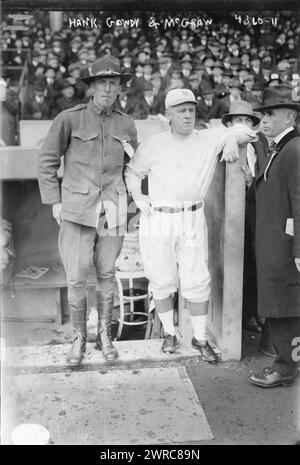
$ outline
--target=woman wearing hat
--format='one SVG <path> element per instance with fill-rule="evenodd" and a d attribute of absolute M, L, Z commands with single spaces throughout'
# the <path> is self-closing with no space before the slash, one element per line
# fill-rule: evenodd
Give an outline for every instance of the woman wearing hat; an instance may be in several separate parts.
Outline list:
<path fill-rule="evenodd" d="M 296 338 L 300 336 L 300 136 L 294 128 L 297 115 L 300 110 L 300 104 L 292 100 L 292 89 L 284 84 L 272 87 L 266 88 L 263 94 L 263 105 L 253 109 L 262 113 L 261 127 L 265 135 L 272 140 L 265 163 L 260 166 L 256 178 L 256 251 L 258 295 L 258 315 L 269 319 L 272 342 L 278 354 L 272 366 L 264 369 L 262 373 L 255 373 L 248 377 L 253 384 L 267 388 L 292 385 L 297 375 L 297 364 L 293 352 Z"/>
<path fill-rule="evenodd" d="M 131 78 L 131 74 L 121 74 L 119 61 L 110 56 L 105 56 L 93 62 L 90 75 L 81 78 L 91 89 L 92 97 L 87 104 L 81 104 L 60 113 L 54 120 L 40 154 L 38 166 L 38 177 L 42 202 L 52 206 L 53 216 L 60 226 L 59 239 L 59 250 L 67 279 L 70 316 L 75 335 L 71 349 L 67 356 L 68 363 L 78 365 L 84 356 L 87 335 L 86 326 L 87 311 L 86 286 L 90 264 L 94 262 L 97 278 L 97 296 L 98 326 L 97 348 L 101 349 L 105 360 L 112 361 L 117 359 L 118 353 L 111 340 L 111 326 L 114 298 L 115 263 L 122 248 L 124 229 L 127 219 L 127 201 L 126 188 L 122 177 L 125 153 L 131 157 L 137 144 L 136 131 L 133 119 L 112 107 L 120 91 L 121 85 Z M 60 192 L 57 172 L 61 163 L 61 155 L 64 155 L 64 173 Z"/>

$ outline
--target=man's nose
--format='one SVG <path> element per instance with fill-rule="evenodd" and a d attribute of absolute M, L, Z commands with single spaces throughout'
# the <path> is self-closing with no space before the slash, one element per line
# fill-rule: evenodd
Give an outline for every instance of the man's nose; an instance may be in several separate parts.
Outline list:
<path fill-rule="evenodd" d="M 106 81 L 105 86 L 105 91 L 108 92 L 110 91 L 110 82 L 108 81 Z"/>

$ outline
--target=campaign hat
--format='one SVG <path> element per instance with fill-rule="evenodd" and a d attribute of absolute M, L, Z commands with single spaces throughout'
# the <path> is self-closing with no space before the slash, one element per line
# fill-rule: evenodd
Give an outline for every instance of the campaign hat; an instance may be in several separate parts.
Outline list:
<path fill-rule="evenodd" d="M 91 67 L 90 74 L 87 76 L 81 77 L 82 81 L 88 84 L 101 77 L 120 77 L 122 84 L 126 82 L 132 78 L 132 73 L 121 72 L 120 63 L 118 59 L 107 54 L 102 57 L 95 60 Z"/>

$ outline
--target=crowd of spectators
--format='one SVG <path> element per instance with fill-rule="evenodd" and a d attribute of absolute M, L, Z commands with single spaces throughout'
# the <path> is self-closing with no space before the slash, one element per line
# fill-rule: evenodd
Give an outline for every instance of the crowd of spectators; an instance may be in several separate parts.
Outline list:
<path fill-rule="evenodd" d="M 28 31 L 5 30 L 6 18 L 2 22 L 2 78 L 6 83 L 6 100 L 1 102 L 4 113 L 11 117 L 10 127 L 15 118 L 35 120 L 54 118 L 61 111 L 87 101 L 90 97 L 89 89 L 79 78 L 89 73 L 89 68 L 96 58 L 108 53 L 119 58 L 123 69 L 133 74 L 133 78 L 124 86 L 116 103 L 119 109 L 137 119 L 153 118 L 164 114 L 164 99 L 167 91 L 173 88 L 186 87 L 193 90 L 197 99 L 197 127 L 207 127 L 211 118 L 221 118 L 229 109 L 230 103 L 237 99 L 243 99 L 254 105 L 261 102 L 263 88 L 285 82 L 295 87 L 299 84 L 299 43 L 300 23 L 296 13 L 283 12 L 278 14 L 276 28 L 269 21 L 259 26 L 243 25 L 234 19 L 233 15 L 215 17 L 212 24 L 195 29 L 186 27 L 150 28 L 144 14 L 139 27 L 107 26 L 106 21 L 107 13 L 77 14 L 78 17 L 97 17 L 97 27 L 69 27 L 69 14 L 63 13 L 63 27 L 58 33 L 51 30 L 48 12 L 34 14 L 27 22 Z M 12 75 L 10 70 L 15 66 L 26 66 L 27 68 L 27 88 L 20 105 L 11 81 Z M 5 144 L 13 145 L 11 138 L 1 136 Z M 195 17 L 195 13 L 186 13 L 175 16 Z M 160 20 L 168 15 L 161 13 L 155 17 Z"/>

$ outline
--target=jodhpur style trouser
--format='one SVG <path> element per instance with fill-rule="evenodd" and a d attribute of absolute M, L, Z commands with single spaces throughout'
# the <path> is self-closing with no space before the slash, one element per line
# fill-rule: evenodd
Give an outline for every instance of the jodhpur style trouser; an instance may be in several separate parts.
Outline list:
<path fill-rule="evenodd" d="M 59 250 L 62 262 L 67 276 L 68 292 L 68 300 L 70 308 L 81 310 L 86 309 L 86 286 L 88 275 L 92 261 L 94 263 L 97 279 L 97 290 L 106 294 L 112 294 L 114 290 L 115 270 L 115 263 L 121 251 L 124 237 L 118 230 L 115 234 L 98 234 L 97 230 L 98 229 L 63 220 L 60 227 L 59 238 Z M 79 325 L 86 322 L 78 321 Z M 76 321 L 72 321 L 76 326 Z"/>

